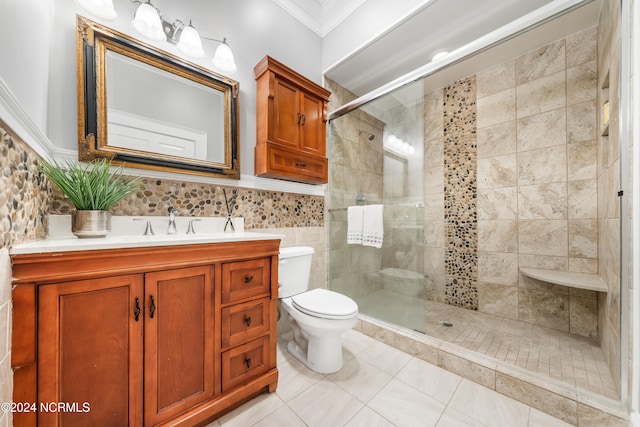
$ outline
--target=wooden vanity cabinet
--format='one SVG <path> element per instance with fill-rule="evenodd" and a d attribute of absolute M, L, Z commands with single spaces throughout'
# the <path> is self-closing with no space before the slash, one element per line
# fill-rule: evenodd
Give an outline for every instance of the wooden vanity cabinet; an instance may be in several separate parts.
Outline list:
<path fill-rule="evenodd" d="M 272 393 L 277 385 L 276 350 L 277 259 L 279 240 L 256 241 L 145 248 L 99 250 L 13 256 L 14 291 L 13 336 L 14 399 L 35 404 L 38 412 L 14 414 L 14 426 L 118 426 L 193 425 L 204 424 L 266 390 Z M 52 406 L 48 412 L 40 409 L 58 402 L 68 405 L 61 410 Z"/>
<path fill-rule="evenodd" d="M 326 155 L 326 136 L 327 108 L 330 92 L 267 55 L 254 69 L 257 85 L 257 137 L 255 151 L 255 175 L 260 176 L 315 184 L 328 182 L 328 161 Z"/>

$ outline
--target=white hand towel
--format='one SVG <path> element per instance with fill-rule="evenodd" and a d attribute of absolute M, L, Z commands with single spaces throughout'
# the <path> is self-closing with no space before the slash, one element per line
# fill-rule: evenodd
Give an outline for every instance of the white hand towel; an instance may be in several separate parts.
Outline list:
<path fill-rule="evenodd" d="M 383 210 L 384 206 L 381 204 L 376 205 L 369 205 L 364 207 L 363 222 L 363 237 L 362 242 L 363 246 L 370 246 L 378 248 L 382 247 L 384 233 L 383 220 Z"/>
<path fill-rule="evenodd" d="M 364 211 L 363 206 L 348 206 L 347 219 L 348 222 L 347 227 L 347 244 L 363 244 L 363 215 Z"/>

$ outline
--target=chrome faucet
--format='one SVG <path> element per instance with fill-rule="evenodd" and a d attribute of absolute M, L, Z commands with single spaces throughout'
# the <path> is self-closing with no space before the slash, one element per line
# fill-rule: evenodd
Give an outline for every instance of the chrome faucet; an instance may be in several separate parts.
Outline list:
<path fill-rule="evenodd" d="M 172 207 L 168 207 L 169 218 L 169 222 L 167 232 L 167 234 L 176 234 L 177 232 L 175 221 L 176 216 L 179 215 L 180 212 L 176 209 Z"/>

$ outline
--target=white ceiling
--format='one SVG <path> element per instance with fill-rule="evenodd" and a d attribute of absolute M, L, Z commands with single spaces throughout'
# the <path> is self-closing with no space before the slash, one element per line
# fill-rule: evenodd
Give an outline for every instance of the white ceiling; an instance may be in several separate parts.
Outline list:
<path fill-rule="evenodd" d="M 368 0 L 272 0 L 321 37 L 323 37 L 327 34 L 355 10 Z"/>
<path fill-rule="evenodd" d="M 366 43 L 360 45 L 336 63 L 323 70 L 323 74 L 358 95 L 363 95 L 428 63 L 435 52 L 445 49 L 451 51 L 464 45 L 549 3 L 561 3 L 565 0 L 424 0 L 424 5 L 407 13 L 406 17 L 399 22 L 392 22 L 385 28 L 376 28 L 377 34 Z M 322 37 L 326 36 L 341 23 L 358 32 L 358 25 L 368 25 L 359 18 L 360 12 L 371 6 L 375 0 L 272 0 Z M 573 27 L 585 28 L 595 23 L 591 14 L 588 23 L 571 22 Z M 584 0 L 585 5 L 592 0 Z M 371 10 L 366 11 L 370 16 Z"/>

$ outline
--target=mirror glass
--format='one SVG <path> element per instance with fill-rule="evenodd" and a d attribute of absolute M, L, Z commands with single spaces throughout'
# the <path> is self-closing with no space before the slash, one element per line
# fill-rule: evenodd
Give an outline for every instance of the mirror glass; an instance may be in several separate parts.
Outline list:
<path fill-rule="evenodd" d="M 157 49 L 82 17 L 78 17 L 79 160 L 86 161 L 106 157 L 118 164 L 134 167 L 239 178 L 238 145 L 238 112 L 237 107 L 238 83 Z"/>

